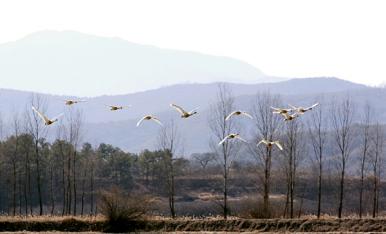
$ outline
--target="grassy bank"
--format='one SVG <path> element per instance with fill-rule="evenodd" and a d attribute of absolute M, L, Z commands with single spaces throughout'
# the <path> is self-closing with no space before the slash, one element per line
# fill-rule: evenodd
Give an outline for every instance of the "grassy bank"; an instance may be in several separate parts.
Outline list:
<path fill-rule="evenodd" d="M 30 218 L 14 218 L 2 217 L 0 220 L 0 232 L 33 231 L 33 232 L 42 231 L 81 232 L 109 232 L 113 231 L 120 232 L 138 231 L 149 232 L 162 231 L 166 232 L 183 231 L 189 232 L 200 231 L 218 232 L 223 231 L 240 232 L 245 231 L 249 232 L 253 231 L 268 232 L 366 232 L 379 232 L 386 231 L 386 218 L 378 219 L 319 219 L 270 219 L 264 220 L 242 219 L 223 220 L 219 219 L 179 219 L 175 220 L 163 219 L 150 219 L 138 221 L 131 221 L 115 225 L 111 225 L 102 218 L 56 217 Z"/>

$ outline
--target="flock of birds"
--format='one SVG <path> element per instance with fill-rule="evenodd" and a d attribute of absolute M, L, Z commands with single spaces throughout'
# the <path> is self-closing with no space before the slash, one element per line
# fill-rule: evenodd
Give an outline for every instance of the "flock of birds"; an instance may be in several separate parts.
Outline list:
<path fill-rule="evenodd" d="M 314 105 L 307 107 L 298 107 L 290 105 L 289 104 L 290 108 L 281 108 L 271 107 L 274 114 L 278 114 L 282 116 L 285 121 L 291 121 L 316 107 L 320 103 L 315 103 Z M 40 117 L 46 126 L 52 125 L 54 123 L 58 121 L 61 116 L 63 116 L 63 113 L 53 118 L 49 118 L 32 105 L 32 110 Z M 180 115 L 180 117 L 185 119 L 190 117 L 198 113 L 196 108 L 190 111 L 186 111 L 181 107 L 175 104 L 170 104 L 170 106 L 176 110 Z M 243 142 L 247 143 L 247 141 L 241 137 L 239 133 L 231 133 L 222 139 L 217 145 L 222 145 L 227 141 L 233 139 L 237 139 Z M 257 147 L 261 144 L 265 144 L 267 148 L 271 148 L 274 144 L 278 149 L 283 150 L 283 148 L 279 141 L 270 141 L 266 139 L 263 139 L 257 143 Z M 154 115 L 145 115 L 137 122 L 136 126 L 139 127 L 143 121 L 147 121 L 151 120 L 162 126 L 163 126 L 162 122 Z M 252 115 L 245 111 L 237 110 L 230 113 L 225 119 L 226 122 L 233 117 L 238 116 L 244 116 L 253 119 Z M 131 106 L 123 106 L 107 105 L 110 109 L 110 111 L 116 111 L 121 110 L 125 108 L 129 108 Z M 76 104 L 83 102 L 87 102 L 84 100 L 64 100 L 66 105 L 70 106 Z"/>

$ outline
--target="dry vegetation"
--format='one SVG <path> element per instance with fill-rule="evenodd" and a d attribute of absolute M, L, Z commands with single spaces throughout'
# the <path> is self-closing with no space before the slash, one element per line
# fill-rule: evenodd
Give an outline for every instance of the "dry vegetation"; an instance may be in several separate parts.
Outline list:
<path fill-rule="evenodd" d="M 242 219 L 234 217 L 229 217 L 228 221 L 218 217 L 209 217 L 201 219 L 186 217 L 182 217 L 175 219 L 160 217 L 146 217 L 146 220 L 129 221 L 113 230 L 102 217 L 52 217 L 45 216 L 37 218 L 33 217 L 24 218 L 18 217 L 0 217 L 0 230 L 9 232 L 24 231 L 49 231 L 62 232 L 66 231 L 87 232 L 126 232 L 130 231 L 153 232 L 199 232 L 223 232 L 288 232 L 379 232 L 386 231 L 386 217 L 381 217 L 374 219 L 365 217 L 361 219 L 355 218 L 351 218 L 339 219 L 335 217 L 323 216 L 319 219 L 312 217 L 303 217 L 300 219 Z"/>

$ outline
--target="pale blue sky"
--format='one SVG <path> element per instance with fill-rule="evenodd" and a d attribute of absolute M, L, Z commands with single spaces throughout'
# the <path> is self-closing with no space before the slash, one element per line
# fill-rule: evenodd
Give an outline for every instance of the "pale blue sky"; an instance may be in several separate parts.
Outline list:
<path fill-rule="evenodd" d="M 384 64 L 386 53 L 386 13 L 386 1 L 378 0 L 342 0 L 338 1 L 330 0 L 311 1 L 307 0 L 268 0 L 264 1 L 246 0 L 241 1 L 213 0 L 201 0 L 183 1 L 179 0 L 153 1 L 146 0 L 136 1 L 116 0 L 112 1 L 90 0 L 70 0 L 66 1 L 48 0 L 23 1 L 17 0 L 5 0 L 0 2 L 0 43 L 16 40 L 28 34 L 42 30 L 72 30 L 100 36 L 119 37 L 132 42 L 159 46 L 165 48 L 179 49 L 232 57 L 245 61 L 270 75 L 286 77 L 335 76 L 352 81 L 372 85 L 386 81 L 386 70 Z"/>

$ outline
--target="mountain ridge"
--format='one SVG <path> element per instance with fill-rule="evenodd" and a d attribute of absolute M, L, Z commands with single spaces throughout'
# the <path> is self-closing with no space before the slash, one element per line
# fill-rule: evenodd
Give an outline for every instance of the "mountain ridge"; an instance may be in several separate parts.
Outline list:
<path fill-rule="evenodd" d="M 0 77 L 8 77 L 2 82 L 2 87 L 41 92 L 48 90 L 52 93 L 91 97 L 107 93 L 122 94 L 179 83 L 192 82 L 208 83 L 218 81 L 253 83 L 282 80 L 282 78 L 268 76 L 259 69 L 244 61 L 231 57 L 211 55 L 189 51 L 183 51 L 133 43 L 120 38 L 102 37 L 71 31 L 44 31 L 28 35 L 21 39 L 14 41 L 0 44 Z M 84 88 L 92 85 L 92 90 Z"/>
<path fill-rule="evenodd" d="M 72 107 L 83 112 L 84 120 L 84 141 L 88 141 L 95 145 L 102 142 L 114 145 L 131 152 L 137 152 L 146 148 L 153 149 L 157 147 L 156 136 L 160 126 L 151 122 L 145 124 L 139 128 L 135 126 L 137 121 L 145 114 L 154 114 L 166 122 L 173 118 L 178 124 L 188 145 L 184 148 L 186 153 L 208 151 L 208 137 L 210 133 L 207 123 L 209 104 L 215 100 L 217 89 L 217 83 L 211 84 L 180 84 L 142 92 L 123 95 L 100 96 L 88 99 L 87 103 L 76 104 Z M 248 111 L 256 93 L 269 91 L 273 94 L 278 94 L 282 96 L 283 102 L 295 105 L 311 105 L 320 94 L 324 93 L 328 103 L 335 97 L 339 99 L 349 92 L 353 94 L 354 101 L 361 106 L 367 98 L 377 109 L 379 120 L 386 119 L 386 109 L 379 103 L 386 98 L 384 89 L 378 89 L 335 78 L 307 78 L 303 79 L 295 79 L 276 83 L 248 85 L 242 84 L 228 84 L 234 94 L 237 107 Z M 21 114 L 30 110 L 29 99 L 32 93 L 19 91 L 0 89 L 0 111 L 5 119 L 12 117 L 12 112 L 2 110 L 13 110 Z M 40 95 L 47 100 L 47 116 L 53 116 L 66 111 L 68 107 L 64 105 L 65 96 Z M 193 117 L 186 121 L 181 119 L 176 111 L 169 106 L 172 101 L 188 109 L 199 107 L 199 115 Z M 132 104 L 133 108 L 115 112 L 110 112 L 106 104 L 122 105 L 127 104 Z M 202 136 L 197 138 L 198 134 Z M 298 87 L 293 89 L 290 87 Z"/>

